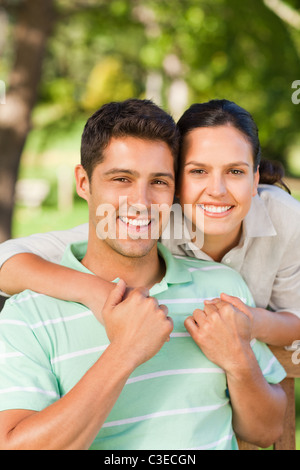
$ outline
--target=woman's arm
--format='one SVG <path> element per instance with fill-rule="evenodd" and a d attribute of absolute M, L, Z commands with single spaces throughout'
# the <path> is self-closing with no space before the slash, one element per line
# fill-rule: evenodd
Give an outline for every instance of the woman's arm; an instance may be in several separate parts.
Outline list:
<path fill-rule="evenodd" d="M 293 314 L 288 312 L 272 312 L 265 309 L 257 308 L 253 310 L 254 325 L 253 332 L 253 336 L 265 343 L 274 346 L 282 346 L 282 347 L 291 345 L 294 341 L 300 339 L 300 318 Z"/>
<path fill-rule="evenodd" d="M 252 338 L 256 338 L 260 341 L 273 346 L 289 346 L 296 340 L 300 340 L 300 319 L 295 314 L 281 311 L 279 312 L 274 312 L 261 308 L 254 308 L 246 306 L 240 299 L 225 294 L 221 294 L 222 299 L 230 303 L 248 315 L 252 315 Z"/>
<path fill-rule="evenodd" d="M 11 295 L 30 289 L 40 293 L 64 300 L 81 303 L 91 309 L 100 319 L 100 313 L 109 293 L 113 288 L 114 284 L 103 280 L 98 277 L 91 274 L 80 272 L 45 260 L 31 253 L 22 253 L 14 256 L 4 263 L 0 271 L 0 289 L 10 295 Z"/>
<path fill-rule="evenodd" d="M 88 223 L 69 230 L 38 234 L 5 242 L 0 245 L 0 290 L 9 295 L 17 294 L 27 289 L 64 300 L 78 302 L 85 305 L 100 317 L 100 313 L 108 294 L 113 288 L 113 284 L 105 281 L 93 275 L 76 271 L 59 264 L 68 244 L 88 238 Z"/>

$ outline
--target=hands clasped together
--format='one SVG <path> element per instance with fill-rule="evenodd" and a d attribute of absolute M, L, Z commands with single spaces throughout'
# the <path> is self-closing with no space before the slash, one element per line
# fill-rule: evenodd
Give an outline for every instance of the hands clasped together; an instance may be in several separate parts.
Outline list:
<path fill-rule="evenodd" d="M 153 357 L 170 338 L 173 328 L 173 321 L 168 315 L 168 308 L 164 305 L 159 305 L 157 299 L 149 296 L 149 290 L 144 288 L 137 288 L 132 290 L 126 295 L 126 284 L 121 279 L 108 298 L 102 312 L 102 316 L 107 335 L 111 343 L 118 344 L 126 353 L 127 357 L 131 357 L 137 366 Z M 220 298 L 205 302 L 203 310 L 196 309 L 191 316 L 186 319 L 184 324 L 193 339 L 207 357 L 213 362 L 225 370 L 229 369 L 231 364 L 236 362 L 240 352 L 243 347 L 249 348 L 251 338 L 253 318 L 251 310 L 238 298 L 222 294 Z"/>
<path fill-rule="evenodd" d="M 210 360 L 226 371 L 229 371 L 231 365 L 236 363 L 239 357 L 241 351 L 245 348 L 249 348 L 252 337 L 252 333 L 253 317 L 251 311 L 240 299 L 221 293 L 221 297 L 210 301 L 205 301 L 205 305 L 203 310 L 197 309 L 193 312 L 193 315 L 187 318 L 185 322 L 185 327 L 196 343 Z"/>

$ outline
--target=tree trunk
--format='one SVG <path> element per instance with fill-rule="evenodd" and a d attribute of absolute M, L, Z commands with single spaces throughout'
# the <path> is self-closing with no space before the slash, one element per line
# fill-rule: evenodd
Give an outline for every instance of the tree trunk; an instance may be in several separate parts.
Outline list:
<path fill-rule="evenodd" d="M 41 79 L 43 59 L 45 55 L 47 41 L 51 33 L 55 18 L 54 11 L 54 0 L 23 0 L 19 8 L 17 22 L 15 28 L 15 62 L 11 73 L 5 104 L 0 105 L 0 243 L 11 237 L 11 227 L 14 204 L 15 188 L 21 156 L 31 124 L 31 114 L 37 98 L 39 84 Z"/>

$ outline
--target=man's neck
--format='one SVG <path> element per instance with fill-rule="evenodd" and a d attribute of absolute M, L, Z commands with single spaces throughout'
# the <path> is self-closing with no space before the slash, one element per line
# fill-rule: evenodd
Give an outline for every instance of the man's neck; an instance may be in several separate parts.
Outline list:
<path fill-rule="evenodd" d="M 165 264 L 158 254 L 157 245 L 146 255 L 142 257 L 130 257 L 122 255 L 115 251 L 99 240 L 95 243 L 89 240 L 86 254 L 82 261 L 84 266 L 96 275 L 107 281 L 112 281 L 118 278 L 123 279 L 129 287 L 145 287 L 150 288 L 155 284 L 161 281 L 165 274 Z"/>

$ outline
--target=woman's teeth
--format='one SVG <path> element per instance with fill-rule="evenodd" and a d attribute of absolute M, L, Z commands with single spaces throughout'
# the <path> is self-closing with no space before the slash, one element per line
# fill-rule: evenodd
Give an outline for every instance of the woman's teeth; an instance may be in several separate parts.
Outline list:
<path fill-rule="evenodd" d="M 214 213 L 222 213 L 227 211 L 233 207 L 231 206 L 220 206 L 208 205 L 204 205 L 200 204 L 199 206 L 204 210 L 207 212 Z"/>

